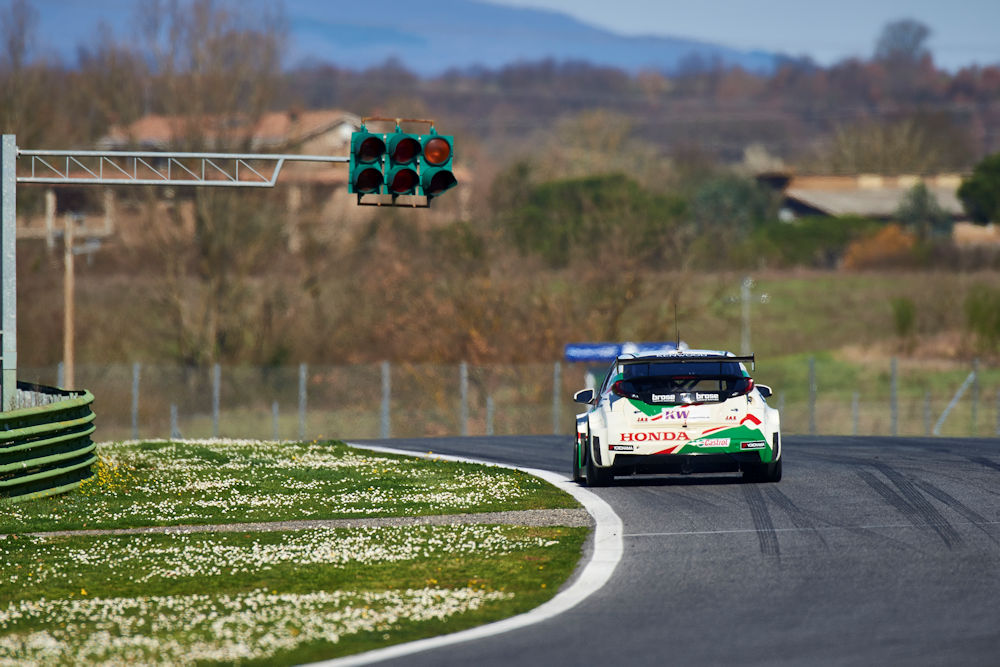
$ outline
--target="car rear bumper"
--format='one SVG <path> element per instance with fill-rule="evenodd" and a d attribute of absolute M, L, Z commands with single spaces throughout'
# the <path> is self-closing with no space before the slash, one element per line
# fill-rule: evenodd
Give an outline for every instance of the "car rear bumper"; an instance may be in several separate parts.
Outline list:
<path fill-rule="evenodd" d="M 761 463 L 761 456 L 757 451 L 707 454 L 654 454 L 650 455 L 616 454 L 612 466 L 613 474 L 619 475 L 636 474 L 680 474 L 714 472 L 736 472 L 742 470 L 744 465 Z"/>

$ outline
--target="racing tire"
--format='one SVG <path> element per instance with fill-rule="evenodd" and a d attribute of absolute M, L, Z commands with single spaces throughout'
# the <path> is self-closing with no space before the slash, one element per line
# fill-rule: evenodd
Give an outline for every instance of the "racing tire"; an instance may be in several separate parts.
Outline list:
<path fill-rule="evenodd" d="M 593 462 L 593 451 L 595 447 L 599 446 L 599 440 L 589 437 L 588 439 L 589 443 L 586 454 L 586 477 L 587 485 L 591 487 L 600 487 L 607 486 L 613 482 L 613 475 L 610 469 L 598 467 Z"/>
<path fill-rule="evenodd" d="M 775 483 L 780 481 L 782 477 L 782 461 L 780 445 L 780 434 L 775 434 L 774 439 L 775 449 L 778 455 L 778 459 L 768 463 L 748 464 L 743 468 L 743 477 L 745 481 L 760 483 Z"/>
<path fill-rule="evenodd" d="M 578 484 L 582 484 L 586 481 L 584 476 L 581 472 L 581 468 L 578 464 L 579 458 L 580 443 L 578 437 L 574 443 L 572 451 L 573 456 L 572 467 L 572 481 Z"/>

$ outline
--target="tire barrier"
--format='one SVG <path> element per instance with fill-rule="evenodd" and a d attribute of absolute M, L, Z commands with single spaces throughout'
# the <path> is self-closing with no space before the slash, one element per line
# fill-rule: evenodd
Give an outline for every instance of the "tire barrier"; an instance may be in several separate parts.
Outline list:
<path fill-rule="evenodd" d="M 95 429 L 92 407 L 93 395 L 88 391 L 70 391 L 22 382 L 17 382 L 17 409 L 0 414 L 0 498 L 9 501 L 20 501 L 62 493 L 77 487 L 92 474 L 91 467 L 97 460 L 91 435 Z"/>

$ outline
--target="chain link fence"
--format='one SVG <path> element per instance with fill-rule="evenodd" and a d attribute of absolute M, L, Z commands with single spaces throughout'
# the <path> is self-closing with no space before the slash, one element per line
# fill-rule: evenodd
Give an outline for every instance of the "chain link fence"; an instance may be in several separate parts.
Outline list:
<path fill-rule="evenodd" d="M 384 363 L 346 366 L 224 367 L 201 368 L 148 364 L 77 365 L 76 384 L 93 392 L 98 428 L 95 440 L 179 437 L 221 437 L 267 439 L 426 437 L 453 435 L 572 434 L 575 415 L 582 407 L 572 402 L 572 393 L 599 379 L 605 369 L 567 363 L 503 365 Z M 936 368 L 889 359 L 880 364 L 849 365 L 821 357 L 786 360 L 774 365 L 759 364 L 755 378 L 775 391 L 770 403 L 781 410 L 783 433 L 793 434 L 993 437 L 1000 434 L 1000 369 L 983 364 Z M 62 379 L 59 367 L 19 369 L 19 379 L 60 387 Z"/>

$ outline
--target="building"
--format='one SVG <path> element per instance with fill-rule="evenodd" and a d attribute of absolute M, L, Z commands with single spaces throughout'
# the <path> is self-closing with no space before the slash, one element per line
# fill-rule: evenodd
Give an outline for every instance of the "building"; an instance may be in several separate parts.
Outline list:
<path fill-rule="evenodd" d="M 908 191 L 922 181 L 940 207 L 955 220 L 963 219 L 964 211 L 956 193 L 962 179 L 961 175 L 949 174 L 929 176 L 904 175 L 900 176 L 864 175 L 842 176 L 816 175 L 799 176 L 784 172 L 759 173 L 756 179 L 781 193 L 779 215 L 782 220 L 789 221 L 804 217 L 830 217 L 855 216 L 888 221 L 894 217 Z"/>

